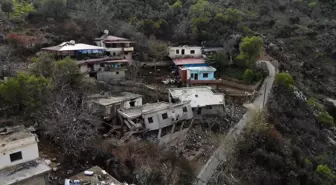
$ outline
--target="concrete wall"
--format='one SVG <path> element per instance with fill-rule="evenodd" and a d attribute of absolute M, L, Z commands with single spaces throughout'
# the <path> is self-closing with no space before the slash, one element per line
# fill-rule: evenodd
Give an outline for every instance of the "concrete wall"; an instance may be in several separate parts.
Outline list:
<path fill-rule="evenodd" d="M 143 115 L 144 122 L 147 129 L 152 130 L 157 130 L 161 128 L 164 128 L 172 125 L 178 121 L 192 119 L 193 117 L 193 113 L 189 103 L 178 105 L 171 108 Z M 162 114 L 163 114 L 167 112 L 168 118 L 164 119 L 162 118 Z M 150 117 L 154 118 L 153 119 L 153 123 L 148 123 L 148 118 Z M 183 112 L 183 107 L 187 107 L 187 112 Z"/>
<path fill-rule="evenodd" d="M 20 139 L 22 140 L 17 140 L 17 142 L 7 144 L 1 152 L 0 155 L 0 169 L 6 168 L 7 167 L 16 165 L 22 163 L 37 159 L 39 157 L 37 141 L 36 141 L 34 136 L 30 137 L 32 138 Z M 22 151 L 22 159 L 20 160 L 15 161 L 11 162 L 10 158 L 10 154 Z M 15 144 L 16 146 L 11 148 L 10 144 Z"/>
<path fill-rule="evenodd" d="M 102 81 L 108 82 L 114 80 L 116 81 L 121 80 L 125 80 L 126 76 L 126 74 L 124 70 L 119 70 L 121 71 L 102 71 L 97 73 L 97 80 Z"/>
<path fill-rule="evenodd" d="M 130 102 L 135 101 L 135 107 L 143 105 L 142 104 L 142 97 L 141 97 L 134 99 L 125 101 L 120 103 L 107 106 L 105 106 L 104 110 L 104 114 L 107 116 L 116 116 L 118 108 L 119 109 L 126 109 L 131 108 L 130 103 Z"/>
<path fill-rule="evenodd" d="M 142 104 L 142 97 L 138 97 L 140 98 L 137 98 L 133 100 L 124 101 L 122 105 L 122 108 L 125 109 L 131 108 L 130 102 L 134 101 L 135 103 L 135 107 L 143 105 Z"/>
<path fill-rule="evenodd" d="M 215 76 L 213 71 L 198 71 L 188 70 L 188 76 L 191 80 L 195 80 L 196 75 L 198 76 L 198 80 L 215 80 L 215 79 L 214 75 Z M 208 77 L 203 77 L 204 72 L 205 73 L 208 73 Z"/>
<path fill-rule="evenodd" d="M 179 47 L 169 47 L 169 57 L 172 58 L 186 57 L 187 56 L 198 58 L 198 57 L 202 57 L 202 52 L 201 47 L 191 47 L 185 46 L 181 46 Z M 193 50 L 196 52 L 193 54 L 191 54 L 191 50 Z M 182 54 L 182 52 L 184 49 L 184 54 Z M 178 54 L 177 52 L 178 50 Z"/>
<path fill-rule="evenodd" d="M 49 185 L 49 183 L 47 179 L 47 174 L 40 174 L 42 175 L 35 176 L 30 178 L 23 181 L 18 182 L 12 185 Z"/>
<path fill-rule="evenodd" d="M 175 118 L 176 121 L 182 120 L 186 120 L 191 119 L 193 118 L 193 114 L 192 109 L 189 103 L 180 105 L 174 107 L 173 118 Z M 186 107 L 187 108 L 187 112 L 183 112 L 183 107 Z"/>
<path fill-rule="evenodd" d="M 88 68 L 86 64 L 82 64 L 84 65 L 80 65 L 79 71 L 81 72 L 79 73 L 83 73 L 81 74 L 88 72 Z"/>
<path fill-rule="evenodd" d="M 158 130 L 160 127 L 159 121 L 157 117 L 157 114 L 155 113 L 151 113 L 149 114 L 143 115 L 143 119 L 144 119 L 145 126 L 149 131 L 154 130 Z M 152 117 L 153 121 L 153 123 L 149 123 L 148 120 L 149 117 Z"/>

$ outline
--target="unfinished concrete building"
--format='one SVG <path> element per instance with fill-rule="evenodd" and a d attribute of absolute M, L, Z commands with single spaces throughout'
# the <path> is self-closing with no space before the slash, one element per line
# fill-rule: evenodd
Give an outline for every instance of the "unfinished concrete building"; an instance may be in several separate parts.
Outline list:
<path fill-rule="evenodd" d="M 217 115 L 223 113 L 225 109 L 225 101 L 224 94 L 218 93 L 214 93 L 211 87 L 207 86 L 194 86 L 196 87 L 174 88 L 169 89 L 169 96 L 168 98 L 170 103 L 177 103 L 189 101 L 192 108 L 193 114 L 194 112 L 194 117 L 201 117 L 207 115 Z"/>
<path fill-rule="evenodd" d="M 186 101 L 187 102 L 183 102 L 175 104 L 171 104 L 166 102 L 162 102 L 146 104 L 142 106 L 128 109 L 122 109 L 118 110 L 119 116 L 122 121 L 130 130 L 131 134 L 136 133 L 147 132 L 156 135 L 158 139 L 168 134 L 180 131 L 188 125 L 189 125 L 193 117 L 192 108 L 191 110 L 190 102 Z"/>
<path fill-rule="evenodd" d="M 89 96 L 89 104 L 93 106 L 97 113 L 106 118 L 107 119 L 111 119 L 116 118 L 118 109 L 126 109 L 134 107 L 137 107 L 142 105 L 142 95 L 126 92 L 122 92 L 121 94 L 117 95 L 101 94 L 97 94 Z"/>
<path fill-rule="evenodd" d="M 43 185 L 48 184 L 47 178 L 47 174 L 51 169 L 43 160 L 39 159 L 39 153 L 37 144 L 38 140 L 36 136 L 29 131 L 22 125 L 21 126 L 9 127 L 4 128 L 0 129 L 0 153 L 1 151 L 0 160 L 0 185 Z"/>

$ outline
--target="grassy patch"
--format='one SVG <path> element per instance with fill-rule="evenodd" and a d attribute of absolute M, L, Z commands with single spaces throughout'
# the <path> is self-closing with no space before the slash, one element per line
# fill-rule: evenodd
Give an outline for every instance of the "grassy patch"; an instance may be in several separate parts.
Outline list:
<path fill-rule="evenodd" d="M 231 66 L 226 67 L 221 71 L 223 71 L 221 75 L 222 76 L 226 76 L 240 80 L 243 80 L 243 76 L 245 71 L 247 68 L 233 65 Z"/>

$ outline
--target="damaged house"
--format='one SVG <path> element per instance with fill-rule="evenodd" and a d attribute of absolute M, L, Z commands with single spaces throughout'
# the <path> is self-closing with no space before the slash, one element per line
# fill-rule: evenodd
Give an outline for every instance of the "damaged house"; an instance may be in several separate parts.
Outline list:
<path fill-rule="evenodd" d="M 189 101 L 192 108 L 193 114 L 194 112 L 194 117 L 198 117 L 206 115 L 217 115 L 224 112 L 225 108 L 225 101 L 224 94 L 218 93 L 214 93 L 211 87 L 207 86 L 194 86 L 196 87 L 174 88 L 169 89 L 169 96 L 168 98 L 170 103 L 177 103 Z"/>
<path fill-rule="evenodd" d="M 165 135 L 180 131 L 185 128 L 189 126 L 193 117 L 192 110 L 190 104 L 187 100 L 186 102 L 172 104 L 165 102 L 161 102 L 145 104 L 141 106 L 128 109 L 122 109 L 118 110 L 119 116 L 122 121 L 130 130 L 131 134 L 136 133 L 147 133 L 155 136 L 159 139 Z"/>
<path fill-rule="evenodd" d="M 117 118 L 117 110 L 120 109 L 128 109 L 133 107 L 137 107 L 142 105 L 142 95 L 127 92 L 123 92 L 118 95 L 100 94 L 98 94 L 92 95 L 88 97 L 88 101 L 89 105 L 94 106 L 97 113 L 102 116 L 106 119 L 112 119 Z"/>
<path fill-rule="evenodd" d="M 38 143 L 37 136 L 33 134 L 22 125 L 21 126 L 7 127 L 0 129 L 0 153 L 1 151 L 0 160 L 0 185 L 44 185 L 48 184 L 47 178 L 47 174 L 51 169 L 44 161 L 39 158 Z"/>

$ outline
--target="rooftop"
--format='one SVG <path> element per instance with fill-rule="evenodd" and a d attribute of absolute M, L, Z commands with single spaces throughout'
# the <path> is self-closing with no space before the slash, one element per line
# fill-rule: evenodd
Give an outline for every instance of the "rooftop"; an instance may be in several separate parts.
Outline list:
<path fill-rule="evenodd" d="M 71 177 L 69 178 L 72 180 L 80 180 L 81 183 L 86 183 L 86 185 L 96 185 L 104 181 L 105 183 L 113 185 L 122 185 L 122 183 L 121 183 L 101 168 L 97 166 L 95 166 L 91 168 L 86 170 L 86 171 L 90 171 L 93 172 L 93 175 L 89 176 L 84 174 L 84 172 L 82 172 L 78 174 Z"/>
<path fill-rule="evenodd" d="M 127 42 L 133 42 L 128 39 L 120 37 L 108 35 L 109 36 L 104 35 L 98 38 L 95 38 L 95 40 L 104 40 L 104 42 L 120 42 L 118 43 Z"/>
<path fill-rule="evenodd" d="M 59 45 L 55 46 L 48 47 L 44 48 L 42 48 L 42 50 L 53 51 L 70 51 L 87 50 L 106 50 L 104 49 L 106 48 L 102 47 L 91 45 L 79 43 L 75 43 L 74 41 L 70 41 L 68 42 L 64 42 Z"/>
<path fill-rule="evenodd" d="M 169 103 L 165 102 L 159 102 L 155 103 L 148 103 L 141 106 L 128 109 L 124 110 L 124 109 L 119 111 L 123 113 L 126 115 L 131 118 L 139 116 L 143 114 L 144 113 L 148 113 L 150 112 L 157 111 L 168 108 L 170 105 Z"/>
<path fill-rule="evenodd" d="M 173 59 L 174 64 L 180 66 L 178 65 L 194 64 L 201 64 L 205 63 L 205 60 L 202 58 L 175 58 L 177 59 Z"/>
<path fill-rule="evenodd" d="M 175 46 L 171 46 L 168 48 L 182 48 L 180 47 L 185 48 L 203 48 L 200 46 L 194 46 L 182 45 L 179 45 Z"/>
<path fill-rule="evenodd" d="M 190 67 L 184 67 L 180 69 L 184 70 L 199 71 L 206 71 L 215 72 L 216 70 L 216 68 L 209 66 L 194 66 Z"/>
<path fill-rule="evenodd" d="M 0 184 L 3 185 L 10 185 L 20 181 L 26 180 L 27 179 L 47 172 L 50 171 L 50 167 L 43 161 L 39 159 L 33 161 L 31 161 L 17 165 L 7 168 L 0 170 Z"/>
<path fill-rule="evenodd" d="M 215 93 L 213 92 L 211 87 L 205 86 L 200 86 L 196 87 L 176 88 L 169 89 L 170 95 L 171 95 L 173 99 L 178 99 L 182 102 L 186 101 L 190 101 L 191 108 L 192 107 L 202 107 L 210 105 L 217 105 L 224 104 L 224 95 L 219 93 Z"/>
<path fill-rule="evenodd" d="M 23 140 L 21 139 L 31 138 L 34 140 L 35 140 L 35 136 L 27 129 L 22 125 L 18 125 L 20 126 L 9 127 L 1 128 L 0 131 L 0 146 L 4 146 L 9 143 L 14 141 Z"/>
<path fill-rule="evenodd" d="M 117 96 L 107 96 L 100 98 L 99 98 L 96 100 L 95 101 L 96 103 L 101 105 L 106 106 L 121 102 L 125 101 L 142 97 L 142 95 L 130 93 L 128 92 L 122 92 L 121 95 Z"/>

